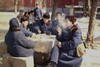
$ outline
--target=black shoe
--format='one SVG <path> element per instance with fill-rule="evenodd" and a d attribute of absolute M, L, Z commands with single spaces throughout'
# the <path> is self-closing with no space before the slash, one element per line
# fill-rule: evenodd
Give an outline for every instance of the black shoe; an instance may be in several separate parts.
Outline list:
<path fill-rule="evenodd" d="M 52 62 L 51 62 L 45 67 L 57 67 L 56 63 Z"/>

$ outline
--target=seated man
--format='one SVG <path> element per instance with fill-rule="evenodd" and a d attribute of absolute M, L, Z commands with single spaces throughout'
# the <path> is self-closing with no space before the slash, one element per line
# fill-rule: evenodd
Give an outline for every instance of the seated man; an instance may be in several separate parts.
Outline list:
<path fill-rule="evenodd" d="M 57 27 L 60 27 L 62 29 L 63 28 L 62 24 L 63 24 L 62 18 L 62 14 L 59 12 L 56 13 L 56 18 L 53 22 L 52 20 L 52 35 L 57 35 L 57 29 L 56 31 Z"/>
<path fill-rule="evenodd" d="M 35 17 L 34 16 L 34 11 L 30 11 L 32 12 L 29 12 L 29 23 L 27 27 L 28 27 L 30 31 L 37 34 L 38 32 L 37 33 L 38 28 L 38 24 L 37 26 L 35 19 L 34 21 Z"/>
<path fill-rule="evenodd" d="M 41 30 L 40 32 L 39 27 L 37 23 L 36 22 L 32 22 L 34 23 L 30 24 L 27 26 L 31 32 L 36 33 L 36 34 L 41 33 Z"/>
<path fill-rule="evenodd" d="M 39 34 L 48 33 L 49 35 L 51 27 L 51 22 L 49 21 L 50 15 L 47 13 L 46 12 L 43 16 L 43 19 L 39 20 L 39 22 L 33 23 L 34 24 L 27 26 L 30 28 L 31 26 L 31 31 Z"/>
<path fill-rule="evenodd" d="M 31 11 L 32 19 L 33 17 L 35 21 L 34 11 L 32 9 Z"/>
<path fill-rule="evenodd" d="M 23 11 L 24 10 L 20 10 L 20 12 L 18 16 L 17 17 L 19 20 L 20 21 L 23 16 L 24 18 Z"/>
<path fill-rule="evenodd" d="M 80 44 L 82 43 L 81 37 L 82 35 L 81 30 L 79 26 L 74 24 L 75 22 L 75 18 L 72 16 L 66 16 L 65 20 L 66 24 L 65 22 L 66 27 L 65 30 L 61 30 L 60 28 L 57 28 L 57 31 L 58 33 L 56 38 L 58 38 L 56 39 L 62 43 L 56 46 L 55 45 L 52 51 L 51 54 L 50 62 L 47 67 L 80 67 L 82 60 L 82 58 L 81 57 L 77 57 L 76 52 L 76 47 Z"/>
<path fill-rule="evenodd" d="M 11 19 L 9 25 L 10 23 L 10 27 L 9 30 L 6 35 L 5 37 L 5 41 L 7 45 L 9 54 L 12 56 L 17 57 L 26 57 L 33 56 L 34 52 L 33 47 L 34 49 L 34 44 L 32 40 L 28 40 L 25 36 L 24 34 L 19 27 L 19 24 L 16 18 L 12 18 L 14 19 Z"/>
<path fill-rule="evenodd" d="M 29 16 L 28 12 L 25 12 L 24 15 L 25 18 L 29 20 Z"/>
<path fill-rule="evenodd" d="M 21 19 L 21 23 L 19 23 L 20 25 L 19 26 L 24 34 L 26 35 L 24 36 L 28 36 L 32 37 L 33 33 L 27 30 L 26 28 L 28 24 L 28 19 L 24 17 L 22 18 Z"/>
<path fill-rule="evenodd" d="M 28 11 L 29 17 L 29 24 L 31 24 L 35 22 L 34 18 L 35 20 L 34 15 L 34 11 L 30 11 L 29 13 Z"/>
<path fill-rule="evenodd" d="M 38 33 L 43 33 L 41 34 L 45 33 L 50 32 L 51 24 L 50 20 L 49 22 L 50 15 L 47 13 L 46 12 L 43 16 L 43 19 L 42 19 L 37 23 L 39 27 Z"/>

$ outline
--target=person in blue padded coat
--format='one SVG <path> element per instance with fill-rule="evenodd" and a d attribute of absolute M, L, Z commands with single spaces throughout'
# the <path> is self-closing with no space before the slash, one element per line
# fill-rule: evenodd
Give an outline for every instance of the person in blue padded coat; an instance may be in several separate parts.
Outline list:
<path fill-rule="evenodd" d="M 82 34 L 81 30 L 79 26 L 74 24 L 76 20 L 73 16 L 66 16 L 65 18 L 66 26 L 67 28 L 63 29 L 65 30 L 61 30 L 60 28 L 57 28 L 58 33 L 56 37 L 59 42 L 60 40 L 61 44 L 54 46 L 54 47 L 51 53 L 50 62 L 46 67 L 80 67 L 82 61 L 82 57 L 77 57 L 76 54 L 76 48 L 79 44 L 83 43 L 82 42 L 81 38 Z"/>
<path fill-rule="evenodd" d="M 20 19 L 22 20 L 19 22 L 19 26 L 22 31 L 25 35 L 25 36 L 29 36 L 32 37 L 33 35 L 33 33 L 27 30 L 28 20 L 28 19 L 24 17 Z"/>
<path fill-rule="evenodd" d="M 56 28 L 59 27 L 62 29 L 63 29 L 62 23 L 63 23 L 62 17 L 62 13 L 58 12 L 56 14 L 56 18 L 53 22 L 52 20 L 52 24 L 51 29 L 52 27 L 51 32 L 52 35 L 57 35 L 57 31 Z"/>
<path fill-rule="evenodd" d="M 49 21 L 50 15 L 48 13 L 43 14 L 43 18 L 41 20 L 39 20 L 39 22 L 37 22 L 31 25 L 28 25 L 31 26 L 29 27 L 31 29 L 32 32 L 36 33 L 36 34 L 44 34 L 44 33 L 50 33 L 51 32 L 51 22 Z M 30 27 L 31 27 L 31 28 Z"/>
<path fill-rule="evenodd" d="M 42 11 L 39 7 L 39 4 L 36 4 L 36 8 L 34 10 L 34 14 L 35 20 L 37 23 L 40 19 L 41 21 L 42 15 Z"/>
<path fill-rule="evenodd" d="M 44 13 L 46 14 L 43 14 L 43 19 L 42 19 L 37 23 L 38 25 L 38 30 L 39 28 L 38 33 L 44 34 L 45 33 L 50 32 L 51 26 L 51 22 L 49 21 L 50 15 L 48 13 Z M 39 31 L 40 31 L 41 32 L 39 32 Z"/>
<path fill-rule="evenodd" d="M 5 41 L 7 45 L 9 54 L 12 56 L 17 57 L 24 57 L 33 56 L 34 52 L 33 47 L 34 49 L 34 44 L 32 40 L 27 39 L 26 37 L 19 27 L 19 24 L 16 18 L 12 18 L 10 21 L 9 25 L 10 23 L 10 26 L 9 31 L 7 33 L 5 37 Z"/>

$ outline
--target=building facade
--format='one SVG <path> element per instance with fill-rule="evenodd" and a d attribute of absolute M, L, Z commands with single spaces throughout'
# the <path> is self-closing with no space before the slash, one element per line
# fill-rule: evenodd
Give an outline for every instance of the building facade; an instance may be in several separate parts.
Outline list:
<path fill-rule="evenodd" d="M 29 11 L 34 9 L 35 8 L 35 4 L 38 3 L 39 3 L 41 9 L 45 12 L 46 11 L 47 12 L 51 12 L 52 10 L 53 4 L 53 0 L 5 0 L 0 0 L 0 11 L 14 11 L 14 6 L 16 3 L 16 1 L 17 1 L 18 12 L 20 10 Z M 71 5 L 80 6 L 78 5 L 82 6 L 83 5 L 83 1 L 82 3 L 83 0 L 58 0 L 58 7 L 57 11 L 60 12 L 67 13 L 65 14 L 70 14 L 69 11 L 70 13 L 70 8 L 66 8 L 66 6 L 73 6 Z"/>
<path fill-rule="evenodd" d="M 43 9 L 44 13 L 46 11 L 47 12 L 51 12 L 52 10 L 53 4 L 53 0 L 23 0 L 23 4 L 19 4 L 18 6 L 20 11 L 20 9 L 25 9 L 23 10 L 28 11 L 34 9 L 36 3 L 39 3 L 41 9 Z M 73 5 L 77 5 L 75 6 L 81 5 L 81 7 L 83 3 L 81 2 L 84 0 L 58 0 L 58 7 L 57 11 L 60 12 L 67 13 L 65 14 L 70 14 L 70 9 L 65 7 L 68 5 L 71 6 Z"/>

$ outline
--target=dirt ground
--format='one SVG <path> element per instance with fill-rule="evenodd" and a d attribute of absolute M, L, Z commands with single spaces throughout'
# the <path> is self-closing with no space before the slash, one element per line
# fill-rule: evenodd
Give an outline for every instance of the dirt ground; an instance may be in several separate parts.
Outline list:
<path fill-rule="evenodd" d="M 7 32 L 9 28 L 9 20 L 17 15 L 14 15 L 16 14 L 9 12 L 11 13 L 5 12 L 0 12 L 0 41 L 4 41 L 4 37 Z"/>

